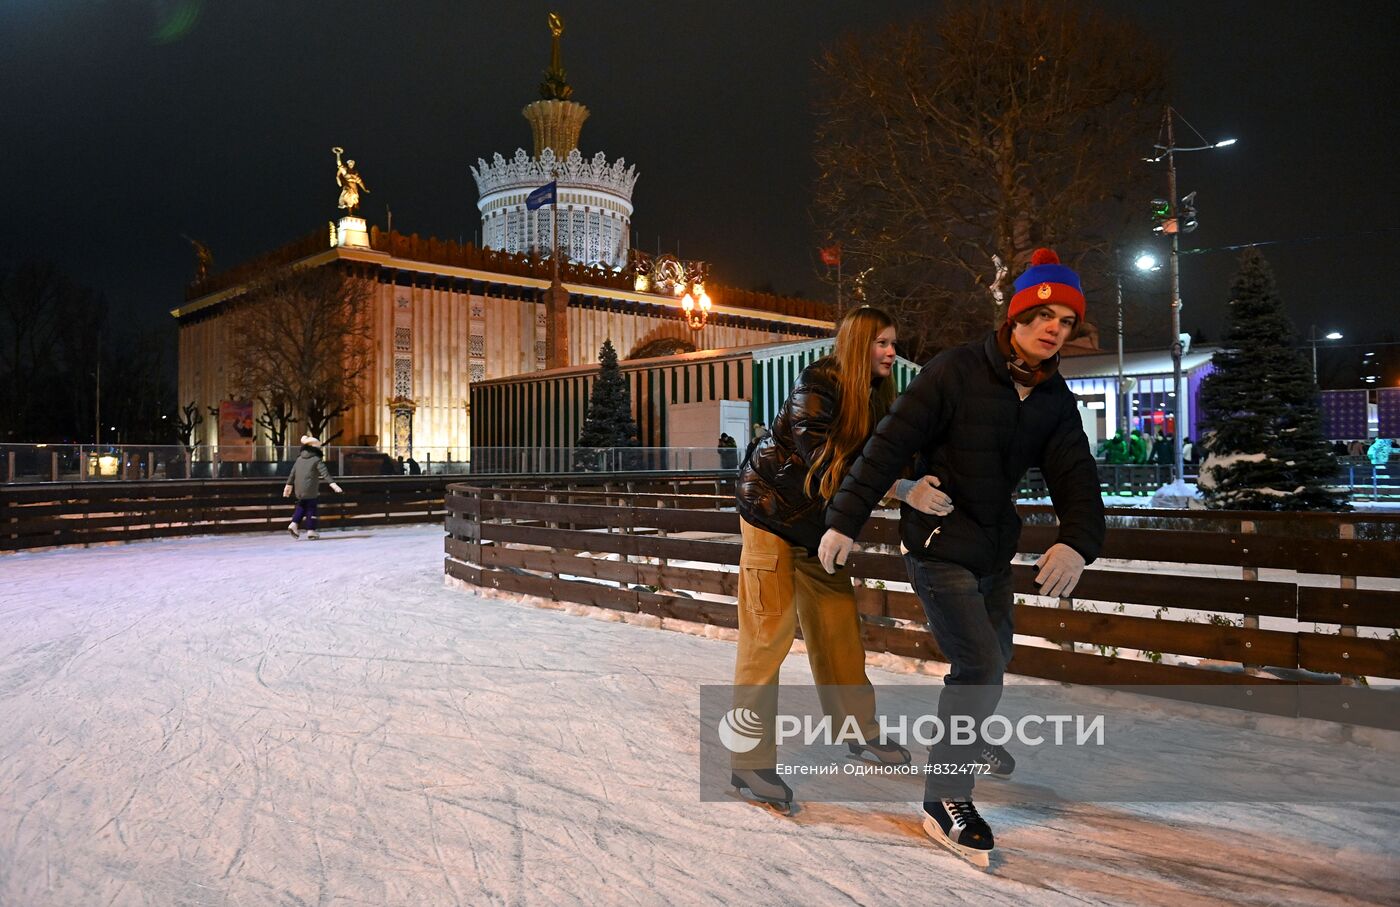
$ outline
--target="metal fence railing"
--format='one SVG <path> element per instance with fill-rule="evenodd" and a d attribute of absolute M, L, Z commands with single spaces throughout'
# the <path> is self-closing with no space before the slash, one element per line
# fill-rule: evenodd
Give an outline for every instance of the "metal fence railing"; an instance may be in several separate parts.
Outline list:
<path fill-rule="evenodd" d="M 401 457 L 376 447 L 330 446 L 323 453 L 330 472 L 342 476 L 439 475 L 520 475 L 626 472 L 696 473 L 736 469 L 743 451 L 728 448 L 415 448 L 411 456 Z M 212 446 L 37 444 L 0 444 L 0 480 L 9 483 L 234 478 L 266 478 L 287 474 L 299 452 L 299 444 L 282 449 L 263 446 L 231 451 Z"/>
<path fill-rule="evenodd" d="M 448 476 L 521 476 L 640 472 L 689 473 L 718 472 L 736 470 L 744 451 L 734 448 L 544 448 L 504 447 L 415 448 L 412 456 L 401 458 L 378 447 L 330 446 L 323 453 L 330 471 L 339 476 L 443 475 Z M 264 445 L 233 452 L 212 446 L 144 445 L 0 444 L 0 479 L 8 483 L 235 478 L 264 478 L 286 475 L 298 453 L 298 446 L 279 449 Z M 1364 458 L 1343 458 L 1334 484 L 1349 489 L 1353 501 L 1400 502 L 1400 461 L 1376 467 Z M 1105 495 L 1150 497 L 1170 480 L 1170 466 L 1099 464 L 1100 486 Z M 1048 492 L 1038 470 L 1029 471 L 1017 488 L 1020 498 L 1041 498 Z M 1186 481 L 1195 483 L 1198 466 L 1188 463 Z"/>

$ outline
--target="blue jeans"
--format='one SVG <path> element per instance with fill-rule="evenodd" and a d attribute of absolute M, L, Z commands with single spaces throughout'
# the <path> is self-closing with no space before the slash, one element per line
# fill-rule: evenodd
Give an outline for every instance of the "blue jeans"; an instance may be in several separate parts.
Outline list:
<path fill-rule="evenodd" d="M 932 635 L 951 666 L 939 702 L 938 713 L 945 735 L 930 749 L 930 765 L 963 765 L 982 762 L 979 744 L 952 745 L 949 740 L 953 716 L 968 716 L 979 728 L 983 720 L 993 713 L 1000 699 L 1003 677 L 1013 651 L 1013 581 L 1009 563 L 1000 573 L 980 578 L 959 564 L 906 554 L 905 558 L 911 582 L 922 602 Z M 925 801 L 970 796 L 976 776 L 962 773 L 934 773 L 926 774 Z"/>

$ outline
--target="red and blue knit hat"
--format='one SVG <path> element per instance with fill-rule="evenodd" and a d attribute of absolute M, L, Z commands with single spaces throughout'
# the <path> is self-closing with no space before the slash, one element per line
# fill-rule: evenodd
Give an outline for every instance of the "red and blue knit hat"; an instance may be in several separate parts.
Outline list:
<path fill-rule="evenodd" d="M 1012 320 L 1017 315 L 1041 305 L 1062 304 L 1072 309 L 1081 322 L 1085 316 L 1085 302 L 1079 277 L 1072 269 L 1061 264 L 1056 253 L 1049 248 L 1039 248 L 1032 253 L 1031 264 L 1014 283 L 1015 292 L 1011 299 L 1007 312 L 1007 321 Z"/>

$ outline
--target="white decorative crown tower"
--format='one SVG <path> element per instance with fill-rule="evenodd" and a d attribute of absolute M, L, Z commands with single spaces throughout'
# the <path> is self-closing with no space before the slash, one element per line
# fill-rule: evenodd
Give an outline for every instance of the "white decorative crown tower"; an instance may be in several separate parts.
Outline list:
<path fill-rule="evenodd" d="M 638 174 L 620 158 L 610 164 L 602 151 L 585 161 L 578 149 L 578 136 L 589 109 L 569 99 L 572 93 L 560 61 L 559 42 L 563 23 L 551 15 L 553 42 L 551 66 L 541 87 L 542 99 L 524 107 L 522 113 L 531 125 L 534 141 L 534 156 L 519 148 L 511 161 L 496 153 L 490 163 L 481 158 L 471 170 L 478 186 L 484 247 L 516 253 L 533 253 L 547 259 L 551 254 L 554 205 L 528 211 L 525 200 L 531 191 L 556 180 L 558 184 L 559 247 L 562 260 L 619 269 L 627 264 L 630 242 L 631 196 Z"/>

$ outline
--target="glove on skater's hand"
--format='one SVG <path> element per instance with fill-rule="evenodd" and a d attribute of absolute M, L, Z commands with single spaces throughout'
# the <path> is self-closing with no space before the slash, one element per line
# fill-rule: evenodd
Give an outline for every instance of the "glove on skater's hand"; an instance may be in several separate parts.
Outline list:
<path fill-rule="evenodd" d="M 292 490 L 291 486 L 284 486 L 282 494 L 282 498 L 287 498 L 291 496 Z"/>
<path fill-rule="evenodd" d="M 939 490 L 940 482 L 936 476 L 927 475 L 917 480 L 901 480 L 896 483 L 895 497 L 923 513 L 941 516 L 947 516 L 953 509 L 951 498 L 944 492 Z"/>
<path fill-rule="evenodd" d="M 342 493 L 343 489 L 337 483 L 331 482 L 330 487 L 334 492 L 338 493 Z"/>
<path fill-rule="evenodd" d="M 1070 546 L 1057 542 L 1035 564 L 1040 569 L 1034 581 L 1040 586 L 1039 595 L 1059 597 L 1068 597 L 1079 581 L 1085 566 L 1085 559 Z"/>
<path fill-rule="evenodd" d="M 854 544 L 852 539 L 833 528 L 826 531 L 820 543 L 818 550 L 818 557 L 824 569 L 830 574 L 834 574 L 837 568 L 845 566 Z"/>

